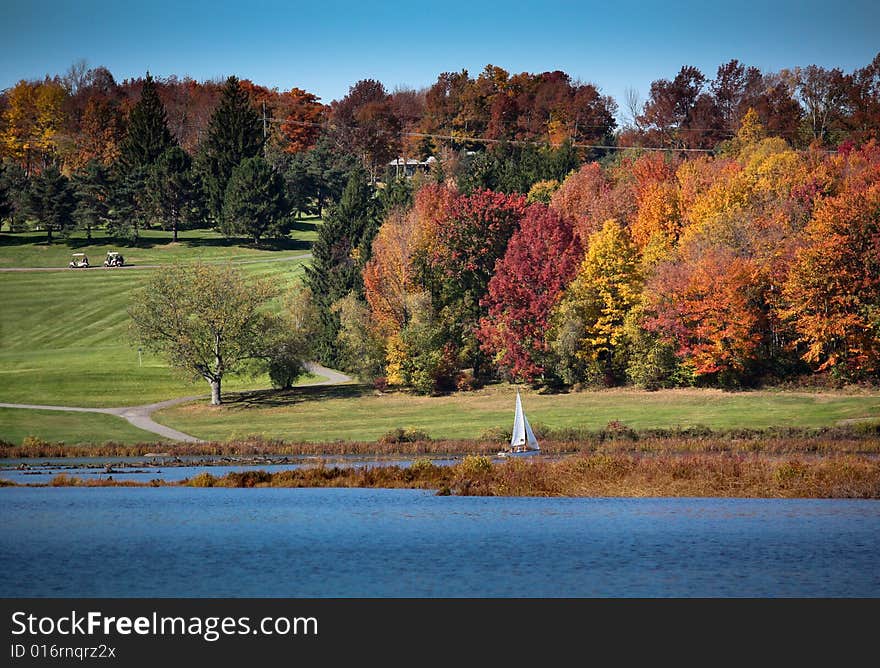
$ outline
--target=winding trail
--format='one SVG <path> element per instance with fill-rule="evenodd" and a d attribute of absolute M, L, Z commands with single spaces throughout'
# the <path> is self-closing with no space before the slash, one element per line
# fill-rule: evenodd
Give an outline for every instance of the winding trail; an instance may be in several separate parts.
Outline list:
<path fill-rule="evenodd" d="M 197 395 L 177 398 L 149 404 L 136 406 L 101 408 L 5 403 L 0 403 L 0 408 L 6 408 L 98 413 L 113 415 L 124 419 L 139 429 L 157 434 L 167 439 L 193 443 L 202 442 L 202 440 L 190 435 L 158 423 L 151 419 L 151 415 L 156 411 L 203 398 L 207 395 Z M 337 385 L 352 381 L 352 377 L 313 362 L 309 362 L 305 364 L 307 371 L 316 375 L 324 376 L 326 380 L 314 383 L 297 384 L 293 387 L 307 387 Z"/>

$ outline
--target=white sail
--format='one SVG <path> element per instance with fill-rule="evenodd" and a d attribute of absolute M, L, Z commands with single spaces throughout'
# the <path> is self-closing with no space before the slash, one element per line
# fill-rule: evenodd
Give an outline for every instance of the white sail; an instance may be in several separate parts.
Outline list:
<path fill-rule="evenodd" d="M 517 391 L 515 407 L 515 417 L 511 442 L 511 447 L 520 446 L 524 445 L 526 442 L 526 436 L 524 422 L 524 415 L 522 409 L 521 401 L 519 393 Z"/>
<path fill-rule="evenodd" d="M 523 419 L 525 428 L 526 440 L 529 449 L 540 450 L 540 448 L 536 438 L 525 414 L 523 412 Z"/>
<path fill-rule="evenodd" d="M 511 449 L 521 449 L 524 445 L 530 450 L 540 450 L 539 445 L 522 407 L 521 400 L 519 393 L 517 392 L 515 408 L 515 416 L 511 442 Z"/>

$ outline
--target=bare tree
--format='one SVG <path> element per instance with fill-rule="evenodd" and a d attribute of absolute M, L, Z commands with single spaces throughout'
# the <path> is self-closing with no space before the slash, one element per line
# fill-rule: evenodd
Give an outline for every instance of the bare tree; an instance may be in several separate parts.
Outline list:
<path fill-rule="evenodd" d="M 71 95 L 76 94 L 79 89 L 86 83 L 87 77 L 87 73 L 89 72 L 88 63 L 85 59 L 81 58 L 72 63 L 62 78 L 63 83 Z"/>
<path fill-rule="evenodd" d="M 643 109 L 643 103 L 639 92 L 636 88 L 626 87 L 624 95 L 625 99 L 624 101 L 625 107 L 629 116 L 625 119 L 628 125 L 631 125 L 637 129 L 641 129 L 639 121 L 639 117 L 642 113 Z"/>

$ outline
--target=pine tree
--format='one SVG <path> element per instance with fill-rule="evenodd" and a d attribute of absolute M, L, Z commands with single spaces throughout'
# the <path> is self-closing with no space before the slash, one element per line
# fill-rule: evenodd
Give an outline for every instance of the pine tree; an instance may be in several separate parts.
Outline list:
<path fill-rule="evenodd" d="M 29 195 L 29 207 L 32 214 L 37 218 L 47 231 L 47 242 L 51 243 L 53 239 L 53 232 L 58 231 L 63 233 L 73 225 L 73 212 L 76 204 L 73 190 L 67 178 L 54 166 L 50 166 L 42 171 L 33 181 Z"/>
<path fill-rule="evenodd" d="M 220 101 L 210 120 L 207 137 L 201 158 L 201 167 L 207 193 L 210 214 L 219 222 L 221 216 L 226 187 L 234 169 L 242 160 L 260 155 L 264 143 L 262 123 L 260 116 L 250 103 L 247 93 L 242 90 L 236 77 L 231 76 L 227 80 L 222 92 Z"/>
<path fill-rule="evenodd" d="M 107 170 L 100 162 L 92 159 L 81 171 L 74 175 L 73 184 L 76 197 L 76 208 L 74 212 L 74 217 L 79 227 L 85 229 L 87 234 L 87 239 L 91 239 L 91 230 L 107 220 L 109 201 L 109 182 Z"/>
<path fill-rule="evenodd" d="M 369 259 L 372 242 L 378 229 L 377 205 L 366 174 L 361 168 L 353 172 L 348 181 L 339 202 L 330 212 L 319 231 L 318 238 L 313 245 L 311 266 L 306 268 L 306 282 L 314 297 L 319 320 L 316 339 L 316 354 L 321 361 L 333 365 L 340 361 L 337 339 L 340 328 L 339 317 L 332 309 L 333 304 L 353 292 L 358 299 L 363 299 L 362 269 Z"/>
<path fill-rule="evenodd" d="M 0 176 L 0 183 L 6 192 L 6 201 L 9 208 L 4 217 L 8 217 L 10 231 L 19 231 L 23 226 L 27 214 L 29 194 L 29 185 L 25 170 L 15 161 L 6 163 Z"/>
<path fill-rule="evenodd" d="M 0 223 L 12 214 L 13 210 L 12 200 L 8 181 L 6 177 L 6 170 L 5 165 L 0 164 Z"/>
<path fill-rule="evenodd" d="M 164 152 L 153 166 L 147 179 L 146 199 L 152 213 L 162 221 L 163 229 L 172 229 L 174 242 L 178 241 L 178 231 L 183 225 L 199 216 L 200 185 L 192 169 L 192 159 L 180 146 L 173 146 Z"/>
<path fill-rule="evenodd" d="M 249 236 L 257 243 L 268 233 L 279 237 L 287 232 L 284 225 L 287 209 L 284 190 L 285 186 L 283 177 L 261 157 L 254 157 L 243 160 L 233 171 L 225 192 L 222 223 L 222 229 L 227 236 L 238 234 Z"/>
<path fill-rule="evenodd" d="M 127 134 L 121 145 L 120 161 L 127 170 L 151 166 L 166 150 L 175 144 L 168 127 L 166 111 L 160 99 L 152 78 L 148 72 L 142 88 L 141 97 L 129 114 Z"/>
<path fill-rule="evenodd" d="M 146 168 L 136 168 L 131 170 L 115 169 L 110 184 L 108 222 L 107 228 L 110 235 L 119 238 L 137 241 L 139 234 L 139 230 L 144 220 L 144 213 L 146 209 L 147 200 L 146 181 L 148 172 Z"/>

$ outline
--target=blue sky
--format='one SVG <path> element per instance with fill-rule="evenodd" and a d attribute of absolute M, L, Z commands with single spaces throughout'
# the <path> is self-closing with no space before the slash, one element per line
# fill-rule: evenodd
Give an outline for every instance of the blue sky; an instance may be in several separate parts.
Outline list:
<path fill-rule="evenodd" d="M 461 0 L 393 2 L 344 2 L 339 0 L 216 2 L 97 0 L 61 1 L 0 0 L 0 88 L 7 88 L 20 79 L 64 72 L 75 59 L 106 66 L 120 79 L 141 75 L 147 68 L 156 75 L 188 75 L 200 80 L 235 74 L 264 85 L 286 88 L 297 86 L 318 94 L 325 103 L 342 96 L 358 78 L 378 78 L 388 87 L 430 85 L 440 72 L 466 68 L 475 76 L 489 62 L 512 72 L 562 69 L 580 80 L 593 82 L 623 105 L 624 91 L 630 86 L 646 98 L 652 79 L 673 77 L 683 64 L 696 65 L 710 78 L 719 64 L 734 58 L 767 71 L 813 63 L 848 70 L 868 64 L 880 49 L 880 1 L 691 2 L 573 2 L 553 0 L 542 2 L 465 2 Z"/>

